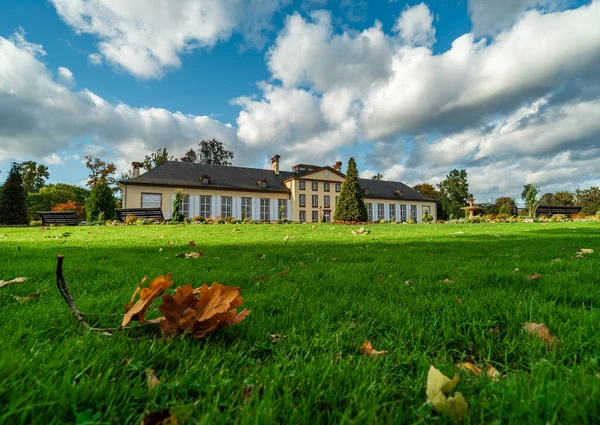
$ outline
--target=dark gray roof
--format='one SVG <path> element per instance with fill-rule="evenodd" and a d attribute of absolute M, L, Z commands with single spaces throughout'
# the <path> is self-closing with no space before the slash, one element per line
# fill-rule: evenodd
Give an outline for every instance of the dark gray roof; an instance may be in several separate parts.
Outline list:
<path fill-rule="evenodd" d="M 210 183 L 207 188 L 215 189 L 219 188 L 248 190 L 271 191 L 289 191 L 282 180 L 291 176 L 292 172 L 282 172 L 277 176 L 272 170 L 204 164 L 171 161 L 163 164 L 137 177 L 123 180 L 122 183 L 129 184 L 162 185 L 185 187 L 201 187 L 200 177 L 207 174 L 210 178 Z M 267 180 L 267 188 L 259 188 L 258 180 Z"/>
<path fill-rule="evenodd" d="M 268 192 L 288 192 L 289 190 L 282 181 L 294 176 L 300 177 L 306 174 L 295 174 L 290 171 L 281 171 L 277 176 L 272 170 L 251 168 L 215 165 L 171 161 L 163 164 L 137 177 L 124 180 L 120 183 L 130 184 L 159 185 L 182 187 L 201 187 L 200 178 L 204 175 L 210 176 L 210 184 L 205 187 L 212 189 L 220 189 L 256 190 Z M 385 198 L 389 199 L 427 201 L 435 201 L 400 182 L 380 181 L 365 179 L 360 179 L 360 184 L 363 189 L 367 188 L 369 193 L 365 197 Z M 267 188 L 259 188 L 258 180 L 267 180 Z M 402 191 L 402 197 L 395 193 L 398 189 Z"/>
<path fill-rule="evenodd" d="M 361 188 L 368 189 L 368 194 L 364 195 L 367 200 L 370 197 L 403 200 L 426 201 L 435 202 L 435 199 L 425 196 L 401 182 L 383 181 L 364 179 L 360 179 L 359 181 Z M 401 195 L 394 193 L 399 190 L 403 191 Z"/>

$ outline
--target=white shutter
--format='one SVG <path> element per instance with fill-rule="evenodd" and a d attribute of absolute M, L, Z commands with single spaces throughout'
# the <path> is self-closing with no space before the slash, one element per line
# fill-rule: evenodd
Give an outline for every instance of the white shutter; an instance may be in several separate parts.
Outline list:
<path fill-rule="evenodd" d="M 232 208 L 232 214 L 234 218 L 240 219 L 242 215 L 241 197 L 234 197 L 232 201 L 233 205 Z"/>
<path fill-rule="evenodd" d="M 212 196 L 211 199 L 211 219 L 215 219 L 219 214 L 220 210 L 220 205 L 218 205 L 219 200 L 220 200 L 218 196 Z"/>
<path fill-rule="evenodd" d="M 170 197 L 170 202 L 169 207 L 164 215 L 165 219 L 169 220 L 170 219 L 172 218 L 173 204 L 174 199 L 175 195 L 173 193 Z"/>
<path fill-rule="evenodd" d="M 292 220 L 292 213 L 291 209 L 292 203 L 291 205 L 291 200 L 288 199 L 286 202 L 286 209 L 287 213 L 286 217 L 288 220 Z"/>
<path fill-rule="evenodd" d="M 415 205 L 416 217 L 416 222 L 418 223 L 422 221 L 420 216 L 419 211 L 420 209 L 418 205 Z"/>
<path fill-rule="evenodd" d="M 390 219 L 389 212 L 389 205 L 385 204 L 384 204 L 384 217 L 387 221 L 388 220 Z"/>
<path fill-rule="evenodd" d="M 253 205 L 252 216 L 253 220 L 260 220 L 260 198 L 252 198 Z"/>
<path fill-rule="evenodd" d="M 270 199 L 270 221 L 274 221 L 278 220 L 278 200 L 276 199 Z"/>

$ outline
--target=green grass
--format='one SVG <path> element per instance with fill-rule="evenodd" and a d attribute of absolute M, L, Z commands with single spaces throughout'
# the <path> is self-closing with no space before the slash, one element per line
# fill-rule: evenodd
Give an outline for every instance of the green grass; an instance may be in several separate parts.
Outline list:
<path fill-rule="evenodd" d="M 214 424 L 351 424 L 452 423 L 448 417 L 437 415 L 424 403 L 427 372 L 431 363 L 450 377 L 457 362 L 491 363 L 506 377 L 499 382 L 463 374 L 458 388 L 470 403 L 465 423 L 575 424 L 600 423 L 600 236 L 597 223 L 460 225 L 373 225 L 371 235 L 351 235 L 353 227 L 324 225 L 243 225 L 50 228 L 0 228 L 0 279 L 28 276 L 27 282 L 0 288 L 0 294 L 26 295 L 37 290 L 48 290 L 38 300 L 22 304 L 7 296 L 0 296 L 0 424 L 138 424 L 145 413 L 172 406 L 193 423 Z M 182 335 L 165 341 L 158 330 L 147 327 L 118 333 L 111 337 L 85 331 L 72 316 L 55 286 L 56 254 L 65 254 L 65 276 L 80 310 L 87 313 L 121 313 L 140 278 L 172 272 L 177 285 L 217 282 L 242 287 L 246 307 L 254 311 L 244 322 L 197 340 Z M 544 322 L 561 341 L 555 350 L 520 329 L 525 322 Z M 358 347 L 368 338 L 375 348 L 391 353 L 375 360 L 358 355 Z M 597 250 L 581 259 L 573 259 L 574 250 L 558 252 L 569 244 Z M 154 389 L 147 389 L 145 370 L 153 368 L 161 383 Z M 207 255 L 197 260 L 175 258 L 177 252 L 203 250 Z M 99 317 L 93 324 L 114 327 L 119 317 Z M 271 343 L 270 334 L 284 335 L 284 342 Z M 255 388 L 245 400 L 242 393 L 249 385 Z M 537 272 L 544 276 L 536 281 L 525 278 Z M 155 304 L 147 317 L 159 315 Z M 69 231 L 69 237 L 53 237 Z M 499 335 L 488 331 L 498 326 Z M 196 248 L 186 246 L 194 239 Z"/>

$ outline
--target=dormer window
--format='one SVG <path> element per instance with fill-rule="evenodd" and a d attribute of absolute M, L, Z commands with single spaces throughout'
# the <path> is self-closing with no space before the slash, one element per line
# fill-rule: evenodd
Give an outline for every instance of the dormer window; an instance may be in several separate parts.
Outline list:
<path fill-rule="evenodd" d="M 363 191 L 365 195 L 368 195 L 369 194 L 369 190 L 368 188 L 364 188 Z"/>
<path fill-rule="evenodd" d="M 267 180 L 259 180 L 258 183 L 259 187 L 262 188 L 266 188 L 268 187 Z"/>
<path fill-rule="evenodd" d="M 201 184 L 206 185 L 210 184 L 210 177 L 208 175 L 204 175 L 200 177 Z"/>
<path fill-rule="evenodd" d="M 394 194 L 398 196 L 403 196 L 403 191 L 401 190 L 397 190 L 393 192 L 395 193 Z"/>

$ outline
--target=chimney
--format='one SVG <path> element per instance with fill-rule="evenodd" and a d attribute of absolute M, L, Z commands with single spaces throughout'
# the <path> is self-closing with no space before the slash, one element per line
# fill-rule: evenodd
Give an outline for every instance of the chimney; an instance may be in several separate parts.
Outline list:
<path fill-rule="evenodd" d="M 272 171 L 277 175 L 279 175 L 279 163 L 280 157 L 279 155 L 275 155 L 271 160 L 272 160 Z"/>
<path fill-rule="evenodd" d="M 336 170 L 341 172 L 342 164 L 342 162 L 341 161 L 337 161 L 333 167 Z"/>
<path fill-rule="evenodd" d="M 143 164 L 139 162 L 132 162 L 131 165 L 133 169 L 132 173 L 132 177 L 135 178 L 135 177 L 139 177 L 140 173 L 140 168 L 141 168 Z"/>

